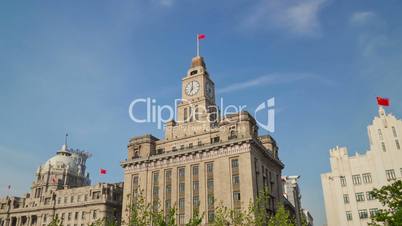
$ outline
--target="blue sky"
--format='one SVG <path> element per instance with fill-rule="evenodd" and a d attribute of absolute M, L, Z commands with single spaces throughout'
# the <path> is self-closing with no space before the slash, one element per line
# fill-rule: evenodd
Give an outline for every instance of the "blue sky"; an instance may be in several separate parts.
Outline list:
<path fill-rule="evenodd" d="M 98 1 L 1 1 L 0 6 L 0 181 L 0 194 L 4 196 L 8 184 L 12 184 L 12 193 L 20 195 L 27 192 L 37 167 L 53 155 L 63 143 L 66 131 L 70 134 L 70 146 L 87 150 L 94 154 L 88 162 L 88 168 L 93 182 L 106 181 L 121 181 L 123 172 L 118 163 L 126 157 L 126 145 L 130 137 L 150 132 L 160 137 L 163 133 L 153 124 L 135 124 L 129 119 L 128 108 L 131 101 L 140 97 L 155 97 L 160 104 L 172 104 L 173 99 L 180 97 L 181 79 L 186 72 L 195 53 L 195 33 L 203 33 L 208 36 L 202 43 L 202 52 L 218 93 L 228 104 L 245 105 L 251 110 L 270 97 L 275 97 L 277 114 L 275 137 L 280 145 L 280 157 L 286 165 L 284 175 L 301 175 L 302 205 L 311 210 L 318 226 L 325 222 L 320 174 L 329 170 L 328 149 L 338 144 L 348 146 L 351 152 L 364 152 L 368 147 L 366 127 L 377 113 L 375 97 L 379 95 L 391 98 L 391 107 L 386 110 L 402 116 L 402 63 L 402 3 L 398 1 L 273 0 L 239 1 L 152 0 Z M 97 173 L 99 167 L 108 168 L 108 175 L 100 177 Z"/>

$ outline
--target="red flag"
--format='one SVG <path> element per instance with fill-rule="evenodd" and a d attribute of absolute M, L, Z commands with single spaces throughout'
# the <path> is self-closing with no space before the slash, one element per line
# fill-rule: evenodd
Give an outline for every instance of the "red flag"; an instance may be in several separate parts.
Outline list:
<path fill-rule="evenodd" d="M 389 106 L 390 104 L 390 102 L 388 98 L 383 98 L 379 96 L 377 98 L 377 104 L 381 106 Z"/>
<path fill-rule="evenodd" d="M 197 40 L 201 40 L 206 38 L 206 35 L 204 34 L 198 34 L 197 38 L 199 39 Z"/>
<path fill-rule="evenodd" d="M 100 168 L 100 175 L 103 175 L 107 173 L 107 170 L 102 168 Z"/>

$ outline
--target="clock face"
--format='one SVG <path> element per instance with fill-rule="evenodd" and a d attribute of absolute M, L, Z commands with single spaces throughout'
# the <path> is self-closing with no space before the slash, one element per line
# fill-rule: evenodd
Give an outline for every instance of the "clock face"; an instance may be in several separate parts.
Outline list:
<path fill-rule="evenodd" d="M 192 81 L 188 83 L 187 84 L 185 88 L 185 91 L 188 96 L 192 96 L 196 94 L 197 93 L 198 93 L 200 86 L 199 82 L 197 81 Z"/>
<path fill-rule="evenodd" d="M 206 86 L 206 91 L 207 95 L 211 98 L 213 97 L 213 88 L 211 84 L 209 83 L 207 83 Z"/>

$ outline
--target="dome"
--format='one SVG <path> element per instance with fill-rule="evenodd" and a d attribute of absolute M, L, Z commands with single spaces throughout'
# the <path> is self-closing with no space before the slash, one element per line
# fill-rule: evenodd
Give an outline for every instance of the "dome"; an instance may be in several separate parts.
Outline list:
<path fill-rule="evenodd" d="M 52 169 L 56 168 L 63 169 L 67 168 L 71 173 L 78 174 L 79 172 L 79 162 L 77 157 L 75 153 L 70 152 L 64 144 L 61 149 L 57 152 L 57 154 L 48 160 L 42 165 L 41 164 L 40 170 L 44 171 L 48 171 L 50 167 L 50 165 Z"/>

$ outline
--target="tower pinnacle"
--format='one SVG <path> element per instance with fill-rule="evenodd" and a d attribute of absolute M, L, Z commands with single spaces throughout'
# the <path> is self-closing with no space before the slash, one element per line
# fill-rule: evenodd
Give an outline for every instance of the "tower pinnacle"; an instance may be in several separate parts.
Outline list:
<path fill-rule="evenodd" d="M 196 56 L 192 58 L 191 68 L 193 68 L 199 66 L 206 68 L 206 65 L 204 61 L 203 57 L 199 56 Z"/>

